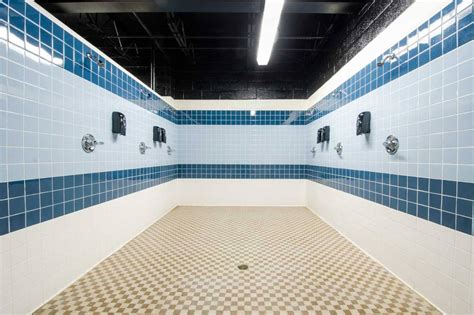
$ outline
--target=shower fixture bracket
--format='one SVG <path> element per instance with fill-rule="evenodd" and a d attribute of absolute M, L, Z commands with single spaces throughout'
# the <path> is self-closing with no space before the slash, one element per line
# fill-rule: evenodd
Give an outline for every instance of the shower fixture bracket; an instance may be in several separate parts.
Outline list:
<path fill-rule="evenodd" d="M 387 153 L 391 155 L 392 155 L 396 154 L 399 148 L 399 142 L 398 138 L 392 135 L 389 135 L 385 141 L 384 140 L 383 145 L 385 148 Z"/>
<path fill-rule="evenodd" d="M 85 134 L 87 135 L 84 135 L 81 141 L 82 149 L 83 147 L 84 152 L 88 153 L 92 153 L 95 149 L 97 145 L 103 145 L 104 143 L 105 142 L 97 141 L 96 140 L 94 136 L 90 134 Z"/>
<path fill-rule="evenodd" d="M 145 154 L 147 152 L 145 151 L 152 148 L 148 146 L 144 143 L 146 142 L 140 142 L 139 147 L 139 151 L 141 154 Z"/>
<path fill-rule="evenodd" d="M 86 52 L 86 57 L 90 60 L 97 64 L 98 67 L 103 68 L 105 67 L 105 64 L 103 60 L 99 59 L 99 57 L 97 56 L 92 55 L 92 53 L 88 52 L 87 54 Z"/>
<path fill-rule="evenodd" d="M 317 153 L 316 147 L 313 147 L 310 151 L 312 153 L 313 159 L 316 155 L 316 151 Z"/>
<path fill-rule="evenodd" d="M 341 142 L 338 142 L 334 148 L 339 156 L 343 155 L 342 154 L 343 146 Z"/>

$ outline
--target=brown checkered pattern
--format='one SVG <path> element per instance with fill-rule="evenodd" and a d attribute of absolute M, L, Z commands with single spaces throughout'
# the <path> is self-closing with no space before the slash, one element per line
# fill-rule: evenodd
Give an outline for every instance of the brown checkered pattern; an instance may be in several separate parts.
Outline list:
<path fill-rule="evenodd" d="M 439 313 L 433 306 L 394 277 L 381 266 L 372 260 L 308 210 L 304 208 L 210 207 L 178 207 L 160 220 L 38 310 L 36 314 L 61 313 L 144 313 L 167 314 L 240 314 L 261 313 L 294 314 L 343 314 L 394 313 L 430 314 Z M 248 270 L 240 270 L 236 267 L 241 264 L 248 264 Z"/>

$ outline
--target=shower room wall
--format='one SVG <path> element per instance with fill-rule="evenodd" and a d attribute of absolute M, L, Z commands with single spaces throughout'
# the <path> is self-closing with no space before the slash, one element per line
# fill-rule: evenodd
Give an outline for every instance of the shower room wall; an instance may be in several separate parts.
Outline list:
<path fill-rule="evenodd" d="M 304 112 L 280 110 L 251 111 L 209 110 L 180 110 L 179 142 L 180 160 L 180 204 L 185 205 L 268 206 L 303 206 L 305 202 L 305 156 L 304 152 L 305 138 Z"/>
<path fill-rule="evenodd" d="M 474 133 L 473 44 L 472 1 L 455 1 L 383 53 L 396 53 L 398 61 L 379 67 L 375 64 L 383 57 L 361 66 L 361 70 L 317 103 L 308 120 L 307 138 L 307 204 L 309 208 L 445 312 L 456 314 L 474 313 L 473 297 L 474 257 L 472 234 L 474 183 L 473 137 Z M 371 111 L 371 134 L 356 136 L 356 118 L 360 112 Z M 395 155 L 387 154 L 382 144 L 390 134 L 399 138 L 400 148 Z M 331 133 L 329 143 L 316 144 L 317 129 L 330 125 Z M 334 148 L 339 141 L 343 146 L 342 156 L 338 156 Z M 308 152 L 313 147 L 317 150 L 314 157 Z"/>
<path fill-rule="evenodd" d="M 176 150 L 178 137 L 176 111 L 122 69 L 33 3 L 19 1 L 0 2 L 0 255 L 0 314 L 23 313 L 32 311 L 177 205 L 178 151 L 167 154 L 167 145 Z M 111 134 L 111 117 L 113 110 L 125 114 L 128 122 L 126 136 Z M 85 153 L 80 145 L 84 134 L 91 134 L 105 145 L 98 145 L 93 153 Z M 166 127 L 168 141 L 166 145 L 152 142 L 152 126 Z M 86 57 L 88 52 L 106 62 L 103 69 Z M 139 153 L 138 145 L 142 140 L 151 148 L 143 155 Z"/>

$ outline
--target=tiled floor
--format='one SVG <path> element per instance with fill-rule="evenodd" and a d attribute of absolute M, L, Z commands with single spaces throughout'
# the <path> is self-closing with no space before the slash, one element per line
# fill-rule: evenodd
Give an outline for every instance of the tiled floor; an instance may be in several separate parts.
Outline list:
<path fill-rule="evenodd" d="M 42 307 L 36 312 L 45 314 L 58 312 L 137 313 L 209 313 L 222 313 L 229 310 L 233 314 L 253 311 L 267 313 L 272 311 L 308 314 L 426 313 L 433 314 L 439 312 L 425 300 L 399 281 L 305 208 L 256 208 L 208 207 L 179 207 L 170 213 Z M 236 267 L 241 264 L 248 264 L 248 270 L 240 270 Z"/>

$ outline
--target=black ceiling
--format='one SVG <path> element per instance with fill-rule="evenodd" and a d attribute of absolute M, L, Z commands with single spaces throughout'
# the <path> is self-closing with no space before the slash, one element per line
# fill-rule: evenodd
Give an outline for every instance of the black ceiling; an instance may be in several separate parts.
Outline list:
<path fill-rule="evenodd" d="M 340 45 L 361 38 L 349 38 L 362 27 L 364 31 L 371 26 L 366 21 L 376 21 L 386 9 L 398 6 L 387 0 L 343 0 L 337 1 L 287 0 L 281 18 L 278 37 L 269 65 L 262 68 L 256 64 L 256 53 L 263 0 L 160 0 L 114 1 L 110 0 L 80 1 L 36 0 L 40 4 L 74 30 L 147 84 L 151 85 L 154 71 L 156 89 L 158 93 L 180 99 L 210 99 L 305 98 L 312 94 L 322 78 L 328 77 L 328 60 L 336 66 L 345 53 L 340 51 Z"/>

